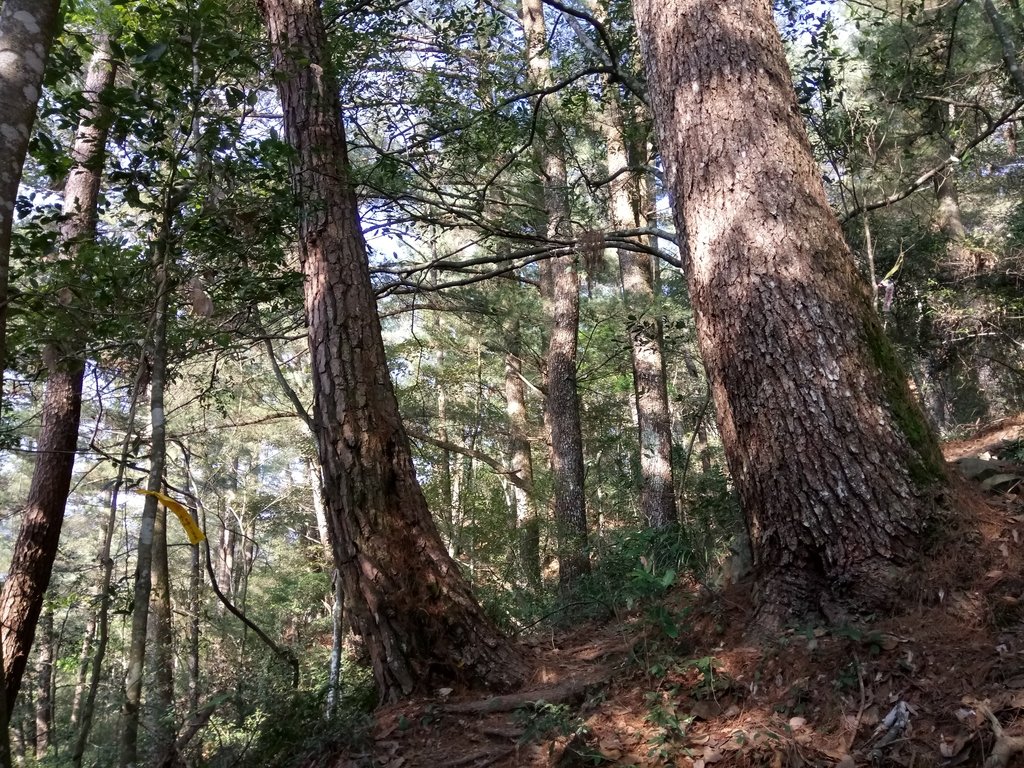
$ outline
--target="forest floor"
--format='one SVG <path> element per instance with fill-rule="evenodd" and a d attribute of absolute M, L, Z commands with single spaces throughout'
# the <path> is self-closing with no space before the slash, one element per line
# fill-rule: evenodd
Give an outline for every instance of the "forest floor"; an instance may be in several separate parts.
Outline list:
<path fill-rule="evenodd" d="M 322 758 L 315 765 L 332 768 L 452 768 L 571 766 L 806 766 L 1024 766 L 1024 680 L 1024 466 L 1006 449 L 1024 444 L 1023 416 L 994 423 L 969 439 L 946 443 L 945 456 L 960 473 L 952 499 L 954 533 L 907 588 L 903 615 L 852 627 L 803 627 L 755 644 L 746 635 L 751 612 L 749 581 L 716 592 L 697 585 L 679 585 L 662 604 L 614 621 L 540 633 L 521 642 L 535 669 L 527 692 L 508 697 L 472 698 L 444 689 L 435 696 L 379 710 L 364 748 Z"/>

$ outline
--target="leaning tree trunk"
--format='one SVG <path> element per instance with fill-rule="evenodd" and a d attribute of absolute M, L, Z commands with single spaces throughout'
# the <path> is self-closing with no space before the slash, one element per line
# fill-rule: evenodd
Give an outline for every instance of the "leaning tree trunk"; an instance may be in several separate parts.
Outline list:
<path fill-rule="evenodd" d="M 575 253 L 552 258 L 541 265 L 541 294 L 549 332 L 546 377 L 546 421 L 550 433 L 553 507 L 559 564 L 559 582 L 563 592 L 571 591 L 580 578 L 590 571 L 587 517 L 585 503 L 583 453 L 576 371 L 580 306 L 577 258 Z M 571 240 L 567 174 L 562 141 L 550 103 L 555 97 L 548 95 L 538 109 L 539 132 L 535 147 L 538 171 L 542 181 L 545 235 L 552 244 Z M 531 86 L 540 90 L 553 87 L 542 0 L 522 0 L 522 12 L 526 60 Z"/>
<path fill-rule="evenodd" d="M 832 607 L 885 608 L 898 594 L 902 567 L 919 556 L 923 535 L 936 518 L 936 492 L 945 484 L 944 467 L 934 436 L 908 388 L 905 376 L 871 306 L 871 299 L 827 201 L 801 119 L 769 0 L 725 4 L 708 0 L 637 0 L 635 10 L 670 193 L 675 197 L 677 225 L 689 245 L 688 278 L 700 345 L 712 388 L 728 463 L 749 525 L 756 566 L 758 619 L 769 628 L 792 616 L 831 611 Z"/>
<path fill-rule="evenodd" d="M 83 340 L 76 336 L 48 344 L 43 356 L 48 372 L 43 401 L 43 421 L 25 514 L 0 599 L 0 624 L 2 628 L 6 708 L 10 712 L 16 698 L 55 559 L 70 486 L 78 441 L 84 370 Z M 98 196 L 105 154 L 107 109 L 102 103 L 102 95 L 112 87 L 115 75 L 107 40 L 100 42 L 90 64 L 84 91 L 85 103 L 72 152 L 75 163 L 65 185 L 60 259 L 74 260 L 80 249 L 95 240 Z"/>
<path fill-rule="evenodd" d="M 0 101 L 3 111 L 0 121 L 0 402 L 2 402 L 2 379 L 6 364 L 6 332 L 8 312 L 9 261 L 15 202 L 40 95 L 47 58 L 56 32 L 60 0 L 4 0 L 0 14 Z"/>
<path fill-rule="evenodd" d="M 305 299 L 314 381 L 317 442 L 324 478 L 325 498 L 336 529 L 335 556 L 355 624 L 365 640 L 383 700 L 391 701 L 441 681 L 468 680 L 503 689 L 519 683 L 523 675 L 522 659 L 485 616 L 438 535 L 416 478 L 408 438 L 403 427 L 387 364 L 354 191 L 351 185 L 338 96 L 326 52 L 322 14 L 316 0 L 262 0 L 288 139 L 295 151 L 293 183 L 301 205 L 300 226 Z"/>

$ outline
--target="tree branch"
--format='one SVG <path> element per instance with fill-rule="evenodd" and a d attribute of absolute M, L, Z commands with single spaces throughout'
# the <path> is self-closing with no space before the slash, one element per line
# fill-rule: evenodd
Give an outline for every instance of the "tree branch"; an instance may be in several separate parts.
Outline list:
<path fill-rule="evenodd" d="M 533 489 L 513 470 L 507 468 L 503 463 L 480 451 L 445 440 L 439 439 L 412 425 L 406 423 L 406 432 L 412 438 L 431 445 L 478 460 L 490 467 L 498 474 L 505 476 L 512 484 L 528 493 L 532 493 Z"/>
<path fill-rule="evenodd" d="M 961 157 L 993 135 L 998 129 L 1012 118 L 1024 105 L 1024 99 L 1018 99 L 1011 107 L 996 118 L 985 130 L 946 159 L 918 177 L 905 188 L 891 194 L 887 197 L 868 204 L 861 204 L 850 211 L 841 219 L 841 223 L 845 224 L 863 213 L 882 208 L 887 207 L 908 197 L 921 188 L 952 163 L 959 162 Z"/>

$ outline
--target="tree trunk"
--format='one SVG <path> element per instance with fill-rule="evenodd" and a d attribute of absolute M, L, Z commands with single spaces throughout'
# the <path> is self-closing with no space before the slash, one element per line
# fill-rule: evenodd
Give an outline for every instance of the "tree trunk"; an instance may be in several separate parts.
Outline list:
<path fill-rule="evenodd" d="M 549 333 L 546 376 L 547 396 L 546 405 L 547 425 L 550 433 L 554 523 L 558 547 L 560 589 L 565 593 L 570 592 L 579 579 L 590 571 L 588 532 L 585 503 L 583 454 L 576 372 L 577 345 L 580 308 L 579 277 L 575 254 L 552 258 L 541 265 L 541 292 Z M 571 242 L 571 234 L 567 176 L 561 137 L 550 104 L 555 97 L 548 95 L 539 108 L 539 139 L 535 144 L 538 169 L 542 180 L 545 235 L 550 242 Z M 551 69 L 542 0 L 523 0 L 522 9 L 527 66 L 532 87 L 540 89 L 552 87 Z"/>
<path fill-rule="evenodd" d="M 506 412 L 509 423 L 510 437 L 509 441 L 510 467 L 523 484 L 511 484 L 514 502 L 518 537 L 518 563 L 526 583 L 533 588 L 538 588 L 541 584 L 540 543 L 540 522 L 533 496 L 534 479 L 531 448 L 529 437 L 524 384 L 522 373 L 520 323 L 517 317 L 509 333 L 508 351 L 505 358 L 505 380 Z"/>
<path fill-rule="evenodd" d="M 37 448 L 38 454 L 22 524 L 16 541 L 8 576 L 0 596 L 0 622 L 3 628 L 3 651 L 6 710 L 11 713 L 20 687 L 58 546 L 65 505 L 69 492 L 77 444 L 83 373 L 83 367 L 79 361 L 53 360 L 45 390 L 40 438 Z"/>
<path fill-rule="evenodd" d="M 144 673 L 152 577 L 153 542 L 158 503 L 156 497 L 147 494 L 140 524 L 135 575 L 128 665 L 125 677 L 125 694 L 120 735 L 120 767 L 125 768 L 138 764 L 138 735 Z M 163 474 L 166 455 L 166 428 L 164 404 L 164 389 L 166 377 L 167 329 L 171 287 L 168 272 L 171 265 L 171 220 L 174 208 L 169 187 L 158 234 L 153 244 L 153 263 L 156 292 L 152 340 L 149 351 L 149 362 L 151 366 L 150 401 L 151 422 L 150 463 L 147 484 L 147 491 L 160 492 L 163 486 Z"/>
<path fill-rule="evenodd" d="M 138 400 L 143 387 L 143 379 L 148 375 L 144 361 L 140 362 L 133 387 L 127 419 L 127 425 L 122 443 L 116 479 L 111 489 L 107 517 L 104 523 L 98 560 L 102 569 L 97 589 L 98 605 L 96 612 L 96 643 L 90 666 L 88 687 L 81 707 L 80 721 L 72 750 L 72 765 L 76 768 L 81 768 L 93 719 L 96 698 L 98 693 L 109 635 L 109 618 L 112 577 L 114 562 L 110 556 L 113 533 L 116 525 L 119 493 L 128 459 L 131 441 L 134 434 Z"/>
<path fill-rule="evenodd" d="M 7 361 L 6 348 L 6 332 L 8 312 L 8 291 L 11 238 L 15 204 L 30 136 L 35 119 L 48 55 L 56 32 L 60 0 L 4 0 L 0 14 L 0 102 L 3 106 L 3 115 L 0 124 L 0 403 L 2 403 L 2 380 Z"/>
<path fill-rule="evenodd" d="M 749 526 L 755 560 L 758 622 L 772 628 L 789 618 L 846 608 L 885 609 L 899 595 L 903 567 L 918 558 L 924 534 L 936 520 L 936 493 L 945 483 L 944 465 L 932 431 L 909 390 L 905 376 L 871 306 L 871 300 L 825 196 L 792 89 L 790 74 L 768 0 L 739 4 L 692 0 L 637 0 L 635 10 L 670 193 L 674 194 L 677 224 L 689 247 L 688 276 L 700 344 L 715 401 L 725 453 Z"/>
<path fill-rule="evenodd" d="M 934 184 L 937 207 L 936 218 L 936 225 L 941 233 L 947 237 L 953 244 L 959 244 L 964 238 L 966 233 L 962 218 L 954 169 L 948 168 L 936 174 Z"/>
<path fill-rule="evenodd" d="M 188 600 L 189 635 L 188 670 L 188 711 L 193 716 L 199 711 L 200 683 L 201 596 L 203 577 L 202 576 L 201 545 L 191 547 L 191 553 Z M 183 445 L 184 486 L 189 503 L 188 507 L 190 516 L 199 528 L 200 524 L 198 509 L 193 496 L 190 452 Z"/>
<path fill-rule="evenodd" d="M 348 163 L 336 86 L 324 51 L 325 37 L 320 7 L 315 0 L 263 0 L 261 5 L 268 28 L 287 137 L 295 151 L 293 183 L 301 206 L 299 231 L 305 280 L 304 291 L 313 369 L 318 448 L 324 475 L 325 496 L 336 531 L 335 556 L 355 623 L 369 648 L 374 673 L 384 702 L 427 689 L 436 682 L 463 680 L 505 689 L 522 681 L 524 670 L 521 658 L 483 613 L 437 533 L 415 475 L 409 442 L 402 424 L 388 367 Z"/>
<path fill-rule="evenodd" d="M 236 533 L 230 507 L 225 509 L 225 513 L 222 518 L 222 524 L 218 549 L 218 559 L 217 580 L 227 600 L 234 600 L 235 564 Z M 218 608 L 218 612 L 223 615 L 226 607 L 221 603 Z M 236 470 L 232 482 L 237 482 L 237 456 L 235 466 Z"/>
<path fill-rule="evenodd" d="M 38 645 L 37 652 L 35 711 L 35 757 L 38 762 L 44 759 L 50 747 L 53 718 L 53 700 L 51 696 L 51 688 L 53 677 L 54 650 L 53 645 L 53 610 L 48 607 L 42 613 L 40 623 L 41 634 Z"/>
<path fill-rule="evenodd" d="M 48 371 L 43 404 L 43 422 L 25 515 L 0 600 L 0 621 L 3 627 L 3 654 L 7 713 L 13 707 L 56 554 L 77 450 L 84 368 L 83 339 L 75 338 L 49 344 L 43 355 Z M 82 246 L 93 241 L 96 229 L 96 208 L 105 154 L 107 108 L 102 105 L 101 96 L 113 85 L 114 75 L 108 40 L 102 40 L 92 58 L 84 87 L 85 103 L 72 152 L 75 163 L 66 181 L 62 223 L 60 231 L 63 251 L 58 258 L 73 260 Z M 21 3 L 5 3 L 3 13 L 6 18 L 9 6 Z"/>
<path fill-rule="evenodd" d="M 147 661 L 151 671 L 151 684 L 147 692 L 148 734 L 151 741 L 150 752 L 152 756 L 151 765 L 172 765 L 177 762 L 174 750 L 176 732 L 170 586 L 167 539 L 167 508 L 158 504 L 153 530 L 151 575 L 150 612 L 147 629 Z"/>
<path fill-rule="evenodd" d="M 332 642 L 328 673 L 328 683 L 325 708 L 325 717 L 331 721 L 336 715 L 343 693 L 341 686 L 341 669 L 343 657 L 344 625 L 344 594 L 338 569 L 334 568 L 331 575 L 332 595 Z M 324 498 L 321 473 L 313 461 L 307 463 L 307 473 L 311 481 L 312 501 L 321 546 L 328 563 L 333 562 L 333 536 Z"/>
<path fill-rule="evenodd" d="M 85 701 L 88 682 L 88 672 L 96 638 L 97 624 L 97 614 L 92 612 L 87 619 L 82 641 L 75 686 L 72 698 L 70 717 L 70 724 L 72 732 L 76 732 L 81 722 L 82 711 Z"/>
<path fill-rule="evenodd" d="M 623 299 L 629 312 L 627 328 L 630 344 L 639 441 L 641 482 L 640 495 L 641 515 L 649 528 L 663 528 L 677 522 L 672 461 L 671 421 L 662 348 L 663 335 L 661 318 L 656 315 L 653 262 L 650 254 L 621 247 L 618 251 L 619 270 Z M 605 137 L 609 187 L 609 223 L 612 230 L 627 230 L 642 227 L 647 222 L 641 222 L 639 178 L 630 170 L 624 118 L 617 85 L 609 80 L 604 88 L 601 127 Z M 600 7 L 595 10 L 600 20 L 607 16 L 604 9 Z"/>
<path fill-rule="evenodd" d="M 1005 67 L 1019 95 L 1024 96 L 1024 71 L 1021 67 L 1013 38 L 1013 34 L 992 0 L 983 0 L 982 5 L 1000 45 L 1001 52 Z"/>

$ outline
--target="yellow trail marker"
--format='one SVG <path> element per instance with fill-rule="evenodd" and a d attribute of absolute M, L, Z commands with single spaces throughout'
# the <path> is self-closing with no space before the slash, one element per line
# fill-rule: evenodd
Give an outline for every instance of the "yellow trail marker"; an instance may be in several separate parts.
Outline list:
<path fill-rule="evenodd" d="M 177 516 L 191 544 L 196 545 L 205 540 L 206 536 L 193 519 L 184 505 L 162 493 L 140 489 L 136 489 L 137 493 L 156 497 L 163 505 Z"/>

